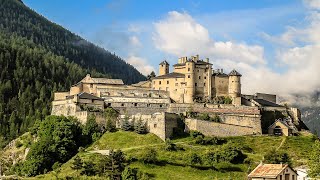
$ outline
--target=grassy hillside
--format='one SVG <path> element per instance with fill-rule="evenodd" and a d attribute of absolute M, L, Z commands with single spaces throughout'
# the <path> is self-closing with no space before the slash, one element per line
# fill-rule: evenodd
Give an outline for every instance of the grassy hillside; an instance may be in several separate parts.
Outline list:
<path fill-rule="evenodd" d="M 188 159 L 192 153 L 196 153 L 201 156 L 203 161 L 206 161 L 204 154 L 223 145 L 199 145 L 195 144 L 193 139 L 189 137 L 182 139 L 175 140 L 174 143 L 184 150 L 172 151 L 165 151 L 165 143 L 153 134 L 141 135 L 130 132 L 119 131 L 114 133 L 106 133 L 96 142 L 89 147 L 83 152 L 77 153 L 81 158 L 95 162 L 102 156 L 91 151 L 95 150 L 101 150 L 113 148 L 122 150 L 126 155 L 127 159 L 131 160 L 130 167 L 138 168 L 142 171 L 151 174 L 154 179 L 192 179 L 196 180 L 211 179 L 246 179 L 247 174 L 260 162 L 267 151 L 273 148 L 279 151 L 286 150 L 292 159 L 294 167 L 299 165 L 306 164 L 308 152 L 314 141 L 312 135 L 306 135 L 299 137 L 281 137 L 259 136 L 251 136 L 233 137 L 227 138 L 227 141 L 235 143 L 243 147 L 242 150 L 248 157 L 247 159 L 251 159 L 252 163 L 234 164 L 222 162 L 214 164 L 214 166 L 209 166 L 206 164 L 192 166 L 188 165 Z M 62 166 L 59 173 L 53 172 L 35 178 L 52 178 L 55 176 L 64 177 L 71 176 L 85 179 L 89 177 L 80 176 L 79 172 L 71 169 L 72 159 Z M 138 160 L 148 148 L 156 149 L 158 156 L 158 163 L 147 165 Z M 93 179 L 99 179 L 99 177 L 90 177 Z"/>

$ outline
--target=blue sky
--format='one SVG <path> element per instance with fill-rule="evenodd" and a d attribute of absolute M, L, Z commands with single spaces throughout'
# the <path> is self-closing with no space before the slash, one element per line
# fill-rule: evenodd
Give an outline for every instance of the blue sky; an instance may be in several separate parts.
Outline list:
<path fill-rule="evenodd" d="M 143 73 L 146 74 L 153 70 L 157 73 L 158 63 L 165 58 L 172 64 L 176 63 L 178 57 L 199 54 L 203 58 L 209 57 L 215 68 L 223 68 L 227 71 L 238 69 L 243 75 L 244 90 L 248 92 L 265 91 L 284 94 L 289 93 L 310 92 L 319 89 L 320 84 L 310 80 L 316 75 L 320 78 L 320 73 L 315 72 L 314 66 L 319 65 L 317 61 L 318 54 L 316 54 L 320 38 L 318 38 L 316 30 L 320 29 L 319 11 L 320 7 L 320 0 L 225 0 L 221 1 L 203 0 L 172 0 L 168 1 L 158 0 L 113 0 L 109 1 L 65 0 L 44 1 L 36 0 L 24 0 L 25 4 L 44 16 L 96 44 L 116 53 Z M 307 84 L 302 88 L 293 88 L 298 81 Z M 306 68 L 313 73 L 304 73 Z M 300 76 L 296 77 L 297 72 Z"/>

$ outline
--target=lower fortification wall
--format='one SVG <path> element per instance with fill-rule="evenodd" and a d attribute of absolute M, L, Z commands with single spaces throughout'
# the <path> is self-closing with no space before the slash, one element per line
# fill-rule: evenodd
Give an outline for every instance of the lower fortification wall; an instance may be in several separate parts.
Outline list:
<path fill-rule="evenodd" d="M 134 118 L 135 123 L 141 119 L 146 125 L 147 129 L 147 131 L 156 135 L 162 139 L 163 140 L 165 140 L 173 135 L 173 129 L 177 127 L 177 123 L 178 115 L 170 113 L 162 112 L 156 112 L 158 113 L 150 114 L 144 114 L 138 113 L 130 116 L 129 118 L 129 122 L 133 123 L 132 122 Z M 120 121 L 125 118 L 125 114 L 120 116 Z M 120 127 L 120 122 L 116 124 L 118 124 L 118 127 Z"/>
<path fill-rule="evenodd" d="M 252 127 L 242 126 L 229 124 L 212 122 L 187 118 L 189 119 L 185 119 L 185 130 L 188 132 L 192 130 L 194 131 L 198 131 L 202 133 L 206 136 L 218 136 L 220 137 L 233 136 L 251 135 L 255 134 L 255 133 Z"/>

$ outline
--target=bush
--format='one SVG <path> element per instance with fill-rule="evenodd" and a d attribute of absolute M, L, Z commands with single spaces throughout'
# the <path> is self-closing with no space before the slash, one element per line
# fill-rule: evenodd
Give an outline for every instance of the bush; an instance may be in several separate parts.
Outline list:
<path fill-rule="evenodd" d="M 83 163 L 81 158 L 77 155 L 74 159 L 72 163 L 71 169 L 72 168 L 74 170 L 81 170 L 83 166 Z"/>
<path fill-rule="evenodd" d="M 224 102 L 222 103 L 227 104 L 231 104 L 232 103 L 232 99 L 228 96 L 227 96 L 225 97 L 224 98 Z"/>
<path fill-rule="evenodd" d="M 195 139 L 195 143 L 201 145 L 220 145 L 226 142 L 226 140 L 221 138 L 215 137 L 207 137 L 197 136 Z"/>
<path fill-rule="evenodd" d="M 15 143 L 15 147 L 18 148 L 22 147 L 24 145 L 20 142 L 22 141 L 17 140 Z"/>
<path fill-rule="evenodd" d="M 274 149 L 272 149 L 266 153 L 264 157 L 264 161 L 265 163 L 276 164 L 285 163 L 291 165 L 291 160 L 289 156 L 286 152 L 281 151 L 277 151 Z"/>
<path fill-rule="evenodd" d="M 190 157 L 189 156 L 189 161 L 190 165 L 195 165 L 200 164 L 201 165 L 202 164 L 202 160 L 200 156 L 195 153 L 192 153 Z"/>
<path fill-rule="evenodd" d="M 204 137 L 204 136 L 201 132 L 197 131 L 190 131 L 190 136 L 193 138 L 195 138 L 199 136 Z"/>
<path fill-rule="evenodd" d="M 165 150 L 168 151 L 176 151 L 177 149 L 177 148 L 176 144 L 172 143 L 170 139 L 166 139 L 165 144 Z"/>
<path fill-rule="evenodd" d="M 157 162 L 157 154 L 156 150 L 152 149 L 147 149 L 145 153 L 142 155 L 141 159 L 143 163 L 148 164 L 153 164 Z"/>
<path fill-rule="evenodd" d="M 53 170 L 56 171 L 61 167 L 62 163 L 58 162 L 55 162 L 52 167 Z"/>
<path fill-rule="evenodd" d="M 244 155 L 240 149 L 232 143 L 227 143 L 213 151 L 211 151 L 206 154 L 206 158 L 209 164 L 213 165 L 211 164 L 222 162 L 239 163 L 243 163 L 245 158 L 248 156 Z"/>

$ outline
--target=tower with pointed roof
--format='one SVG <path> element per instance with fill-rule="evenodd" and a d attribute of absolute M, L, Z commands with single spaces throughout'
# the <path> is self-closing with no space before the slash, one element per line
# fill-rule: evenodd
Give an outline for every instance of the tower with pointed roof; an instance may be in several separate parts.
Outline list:
<path fill-rule="evenodd" d="M 169 74 L 169 63 L 165 60 L 163 61 L 159 64 L 159 76 Z"/>

